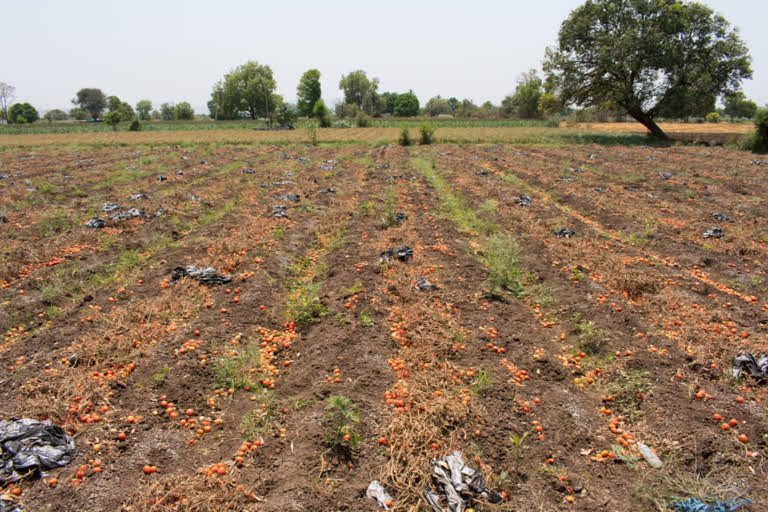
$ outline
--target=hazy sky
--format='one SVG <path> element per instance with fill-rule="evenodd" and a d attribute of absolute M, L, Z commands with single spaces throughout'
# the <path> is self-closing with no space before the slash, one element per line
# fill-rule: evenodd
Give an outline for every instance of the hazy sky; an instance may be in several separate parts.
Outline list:
<path fill-rule="evenodd" d="M 531 68 L 540 68 L 545 47 L 554 44 L 561 23 L 570 12 L 584 2 L 577 0 L 440 0 L 391 0 L 384 2 L 340 0 L 313 1 L 207 0 L 1 0 L 4 48 L 0 61 L 0 80 L 16 86 L 16 101 L 28 101 L 40 110 L 72 107 L 70 100 L 81 87 L 97 87 L 134 105 L 139 99 L 150 99 L 155 107 L 164 102 L 189 101 L 198 113 L 204 113 L 213 83 L 235 67 L 251 59 L 271 66 L 277 82 L 277 92 L 293 103 L 299 78 L 308 68 L 320 69 L 324 100 L 331 105 L 342 96 L 338 86 L 341 75 L 360 68 L 380 80 L 379 91 L 404 92 L 412 88 L 422 103 L 436 94 L 497 103 L 514 88 L 518 75 Z M 739 28 L 753 58 L 754 79 L 743 84 L 746 95 L 762 105 L 768 103 L 768 31 L 764 30 L 768 14 L 767 0 L 703 0 Z"/>

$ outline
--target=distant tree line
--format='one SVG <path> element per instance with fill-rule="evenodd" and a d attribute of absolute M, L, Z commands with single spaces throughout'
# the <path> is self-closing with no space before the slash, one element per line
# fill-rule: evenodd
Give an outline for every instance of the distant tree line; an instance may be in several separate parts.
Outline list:
<path fill-rule="evenodd" d="M 422 105 L 412 89 L 406 92 L 379 91 L 380 81 L 359 68 L 341 76 L 338 86 L 344 97 L 332 107 L 337 119 L 354 119 L 358 126 L 368 126 L 372 117 L 449 116 L 463 118 L 541 119 L 570 114 L 577 120 L 600 120 L 628 116 L 643 124 L 655 137 L 667 137 L 655 121 L 662 119 L 705 119 L 712 123 L 723 119 L 763 118 L 766 114 L 739 89 L 742 81 L 752 77 L 751 58 L 745 44 L 726 19 L 700 2 L 681 0 L 589 0 L 573 10 L 561 26 L 555 46 L 546 49 L 542 65 L 543 77 L 534 69 L 520 75 L 512 92 L 497 105 L 488 101 L 478 106 L 469 99 L 435 96 Z M 293 125 L 299 115 L 316 120 L 321 127 L 332 125 L 331 112 L 322 99 L 319 69 L 307 69 L 297 85 L 297 103 L 291 104 L 276 92 L 277 82 L 270 66 L 251 60 L 227 73 L 213 85 L 208 107 L 211 119 L 266 119 L 268 124 Z M 150 100 L 141 100 L 134 107 L 93 87 L 78 90 L 71 111 L 53 110 L 43 116 L 50 122 L 64 119 L 93 120 L 103 119 L 114 126 L 123 121 L 173 120 L 194 119 L 194 112 L 189 103 L 164 103 L 154 110 Z M 0 82 L 0 117 L 10 123 L 28 123 L 38 121 L 38 111 L 28 103 L 12 103 L 16 88 Z"/>

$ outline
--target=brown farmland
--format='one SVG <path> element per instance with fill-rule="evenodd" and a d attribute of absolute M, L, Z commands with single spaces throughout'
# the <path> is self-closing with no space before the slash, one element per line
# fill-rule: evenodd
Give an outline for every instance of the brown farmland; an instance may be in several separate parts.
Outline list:
<path fill-rule="evenodd" d="M 503 503 L 470 502 L 475 511 L 659 511 L 673 499 L 747 497 L 754 503 L 740 510 L 764 511 L 768 494 L 768 386 L 749 377 L 733 378 L 729 369 L 737 351 L 768 352 L 768 234 L 766 166 L 753 164 L 750 154 L 718 148 L 685 147 L 454 145 L 414 147 L 351 145 L 332 147 L 252 145 L 270 134 L 231 132 L 225 141 L 209 145 L 220 132 L 196 133 L 197 142 L 174 148 L 184 134 L 163 133 L 14 136 L 0 155 L 0 243 L 0 363 L 0 417 L 48 419 L 74 436 L 80 455 L 69 465 L 6 487 L 28 510 L 217 511 L 383 511 L 364 491 L 377 478 L 392 496 L 394 511 L 430 511 L 419 493 L 432 483 L 429 461 L 460 449 L 468 466 L 481 470 L 489 488 L 504 494 Z M 184 276 L 171 286 L 171 269 L 187 265 L 211 267 L 233 281 L 210 287 Z M 329 416 L 329 397 L 346 397 L 354 404 L 341 431 Z M 161 214 L 111 222 L 103 203 Z M 379 262 L 382 251 L 405 245 L 414 251 L 409 261 Z M 637 442 L 648 444 L 665 464 L 654 470 L 639 456 Z M 367 140 L 395 139 L 397 129 L 371 130 Z M 421 291 L 414 286 L 422 276 L 439 288 Z M 102 230 L 84 226 L 94 216 L 108 221 Z M 287 218 L 270 218 L 275 205 L 286 206 Z M 723 238 L 702 238 L 712 227 L 722 228 Z M 497 141 L 502 128 L 474 138 Z M 285 139 L 299 144 L 307 137 L 299 130 Z M 576 233 L 567 239 L 554 236 L 565 227 Z M 56 147 L 99 141 L 99 147 Z"/>

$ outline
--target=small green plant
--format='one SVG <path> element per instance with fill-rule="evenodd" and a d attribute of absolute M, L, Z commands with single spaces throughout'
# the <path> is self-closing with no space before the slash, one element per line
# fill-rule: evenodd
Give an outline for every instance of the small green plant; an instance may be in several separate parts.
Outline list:
<path fill-rule="evenodd" d="M 602 391 L 604 395 L 611 398 L 610 403 L 615 410 L 620 414 L 627 417 L 630 422 L 642 414 L 641 407 L 642 403 L 651 393 L 651 383 L 648 377 L 649 373 L 635 370 L 626 371 L 621 371 L 613 376 L 610 382 L 605 385 Z"/>
<path fill-rule="evenodd" d="M 258 397 L 257 407 L 248 413 L 242 418 L 240 426 L 240 431 L 244 439 L 251 442 L 257 440 L 259 437 L 268 435 L 272 429 L 272 424 L 279 405 L 277 401 L 273 397 L 271 392 L 264 390 L 262 395 Z"/>
<path fill-rule="evenodd" d="M 170 367 L 166 365 L 157 373 L 153 375 L 153 380 L 158 384 L 162 383 L 167 377 L 170 371 Z"/>
<path fill-rule="evenodd" d="M 371 315 L 367 310 L 362 310 L 359 314 L 359 322 L 362 327 L 371 327 L 375 326 L 375 321 Z"/>
<path fill-rule="evenodd" d="M 419 143 L 423 145 L 429 145 L 435 143 L 435 129 L 433 125 L 423 120 L 419 127 L 420 137 Z"/>
<path fill-rule="evenodd" d="M 326 442 L 332 449 L 339 446 L 357 449 L 362 438 L 353 428 L 354 424 L 359 423 L 359 419 L 358 406 L 352 402 L 349 398 L 343 396 L 333 395 L 325 399 L 326 418 L 331 424 L 331 429 L 326 435 Z"/>
<path fill-rule="evenodd" d="M 512 455 L 515 459 L 521 459 L 525 448 L 525 441 L 529 433 L 528 430 L 521 435 L 509 434 L 509 440 L 512 445 L 510 451 Z"/>
<path fill-rule="evenodd" d="M 524 293 L 521 281 L 522 273 L 518 266 L 519 262 L 519 247 L 515 239 L 507 233 L 500 233 L 487 238 L 483 245 L 480 260 L 488 270 L 489 274 L 487 281 L 488 293 L 492 295 L 499 295 L 503 292 L 507 292 L 516 297 L 521 297 Z"/>
<path fill-rule="evenodd" d="M 129 127 L 129 131 L 141 131 L 142 127 L 142 126 L 138 119 L 134 119 L 130 125 Z"/>
<path fill-rule="evenodd" d="M 571 280 L 580 282 L 584 278 L 584 274 L 582 270 L 577 267 L 574 267 L 571 272 L 570 277 Z"/>
<path fill-rule="evenodd" d="M 593 321 L 583 321 L 578 313 L 571 319 L 576 323 L 574 331 L 578 339 L 578 349 L 588 355 L 592 355 L 598 352 L 604 343 L 604 336 L 602 331 L 598 329 Z"/>
<path fill-rule="evenodd" d="M 475 379 L 473 385 L 475 393 L 479 396 L 483 396 L 490 387 L 492 383 L 493 379 L 489 372 L 482 369 L 478 369 L 475 373 Z"/>
<path fill-rule="evenodd" d="M 356 294 L 361 293 L 364 289 L 362 282 L 358 280 L 350 287 L 341 291 L 340 293 L 341 297 L 346 298 Z"/>
<path fill-rule="evenodd" d="M 255 345 L 242 351 L 227 354 L 219 357 L 214 361 L 215 379 L 216 386 L 220 388 L 236 390 L 254 386 L 250 379 L 250 370 L 258 364 L 260 356 L 258 346 Z"/>
<path fill-rule="evenodd" d="M 610 451 L 616 455 L 616 460 L 627 465 L 632 468 L 636 468 L 636 464 L 639 460 L 639 457 L 628 450 L 617 444 L 613 444 Z"/>
<path fill-rule="evenodd" d="M 482 202 L 480 206 L 480 207 L 483 212 L 488 213 L 494 213 L 497 209 L 497 203 L 495 200 L 491 199 L 487 199 Z"/>
<path fill-rule="evenodd" d="M 398 144 L 401 146 L 409 146 L 413 143 L 410 138 L 408 126 L 406 125 L 402 125 L 398 139 Z"/>
<path fill-rule="evenodd" d="M 360 214 L 365 217 L 375 216 L 375 204 L 371 201 L 365 201 L 360 206 Z"/>

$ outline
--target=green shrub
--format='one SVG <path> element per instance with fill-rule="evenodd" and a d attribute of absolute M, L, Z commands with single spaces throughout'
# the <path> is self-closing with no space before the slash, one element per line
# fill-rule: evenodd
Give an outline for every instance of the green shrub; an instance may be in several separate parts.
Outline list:
<path fill-rule="evenodd" d="M 363 438 L 353 430 L 353 424 L 358 423 L 359 419 L 358 406 L 347 397 L 334 395 L 327 398 L 325 408 L 327 412 L 327 418 L 332 424 L 331 429 L 326 435 L 326 443 L 332 448 L 339 446 L 356 449 Z"/>
<path fill-rule="evenodd" d="M 117 126 L 122 119 L 122 114 L 118 111 L 112 111 L 104 116 L 104 121 L 112 126 L 113 130 L 117 130 Z"/>
<path fill-rule="evenodd" d="M 319 122 L 320 127 L 324 128 L 331 127 L 331 118 L 330 113 L 323 100 L 318 100 L 315 104 L 313 108 L 313 115 Z"/>
<path fill-rule="evenodd" d="M 431 144 L 435 142 L 435 137 L 434 135 L 435 129 L 433 125 L 424 121 L 420 125 L 419 129 L 420 133 L 420 144 L 425 145 Z"/>
<path fill-rule="evenodd" d="M 409 146 L 413 143 L 410 138 L 408 127 L 407 125 L 402 125 L 400 133 L 398 140 L 398 144 L 402 146 Z"/>
<path fill-rule="evenodd" d="M 297 112 L 295 108 L 291 105 L 287 103 L 281 103 L 275 110 L 275 117 L 277 121 L 280 126 L 293 126 L 297 119 Z"/>
<path fill-rule="evenodd" d="M 360 111 L 356 118 L 356 124 L 358 128 L 366 128 L 372 126 L 372 118 Z"/>
<path fill-rule="evenodd" d="M 712 113 L 707 114 L 705 118 L 706 122 L 711 123 L 719 123 L 720 121 L 720 117 L 719 113 L 715 112 L 710 112 Z"/>
<path fill-rule="evenodd" d="M 764 108 L 757 109 L 757 111 L 753 119 L 756 128 L 755 133 L 746 138 L 742 144 L 742 148 L 750 150 L 756 153 L 764 153 L 768 152 L 768 109 Z"/>
<path fill-rule="evenodd" d="M 141 131 L 142 127 L 141 123 L 136 119 L 134 119 L 129 127 L 130 132 L 131 131 Z"/>

